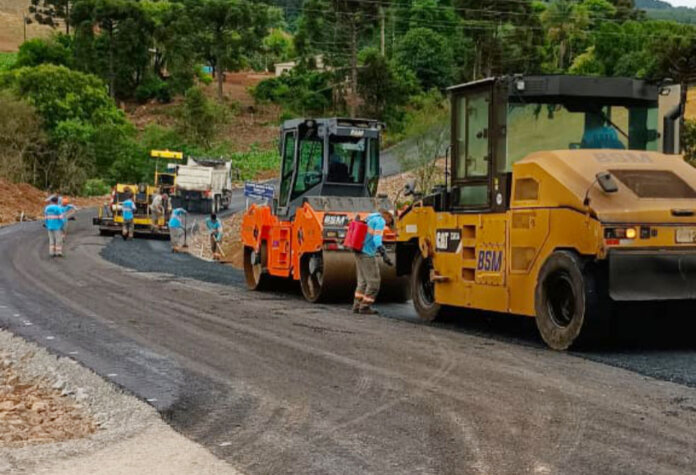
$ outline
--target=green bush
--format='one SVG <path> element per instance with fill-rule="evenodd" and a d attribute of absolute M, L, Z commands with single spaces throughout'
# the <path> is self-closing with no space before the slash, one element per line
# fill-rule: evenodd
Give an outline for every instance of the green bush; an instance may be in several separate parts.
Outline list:
<path fill-rule="evenodd" d="M 137 87 L 135 91 L 135 97 L 138 102 L 143 103 L 147 102 L 150 100 L 154 99 L 161 103 L 167 103 L 171 102 L 172 96 L 169 86 L 166 82 L 157 77 L 150 77 Z"/>
<path fill-rule="evenodd" d="M 12 53 L 0 52 L 0 71 L 5 71 L 10 69 L 14 67 L 16 63 L 17 55 L 16 53 Z"/>
<path fill-rule="evenodd" d="M 98 124 L 108 123 L 123 125 L 127 123 L 124 113 L 117 108 L 114 102 L 107 92 L 105 85 L 98 77 L 69 69 L 63 66 L 45 64 L 35 67 L 23 67 L 4 74 L 0 84 L 7 84 L 21 97 L 25 99 L 35 107 L 49 130 L 54 129 L 59 122 L 73 119 Z"/>
<path fill-rule="evenodd" d="M 73 63 L 73 54 L 69 40 L 61 39 L 59 35 L 59 37 L 47 40 L 37 38 L 26 41 L 20 46 L 17 56 L 16 67 L 27 67 L 38 66 L 42 64 L 48 64 L 61 65 L 71 67 Z"/>
<path fill-rule="evenodd" d="M 85 196 L 102 196 L 107 194 L 110 192 L 111 188 L 105 180 L 97 178 L 93 178 L 87 180 L 84 185 L 82 195 Z"/>
<path fill-rule="evenodd" d="M 303 71 L 298 67 L 291 71 L 278 77 L 267 79 L 256 85 L 250 92 L 258 103 L 274 103 L 282 106 L 297 115 L 316 115 L 324 113 L 332 104 L 332 88 L 330 84 L 331 74 L 326 72 Z"/>

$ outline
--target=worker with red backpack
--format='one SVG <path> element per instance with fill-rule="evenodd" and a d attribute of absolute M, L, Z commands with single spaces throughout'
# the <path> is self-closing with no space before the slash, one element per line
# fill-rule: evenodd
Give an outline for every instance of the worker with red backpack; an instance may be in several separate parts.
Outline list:
<path fill-rule="evenodd" d="M 381 277 L 377 255 L 379 253 L 386 265 L 393 265 L 387 254 L 382 242 L 383 231 L 387 225 L 392 226 L 394 219 L 392 213 L 385 209 L 380 209 L 379 212 L 368 215 L 365 221 L 356 220 L 350 223 L 343 246 L 354 249 L 355 254 L 357 281 L 357 285 L 354 296 L 353 312 L 363 314 L 374 314 L 379 313 L 372 308 L 380 288 Z"/>

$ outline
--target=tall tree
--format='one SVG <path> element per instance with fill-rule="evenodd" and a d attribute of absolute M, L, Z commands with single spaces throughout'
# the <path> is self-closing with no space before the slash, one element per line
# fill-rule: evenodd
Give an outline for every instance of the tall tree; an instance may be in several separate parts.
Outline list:
<path fill-rule="evenodd" d="M 214 66 L 217 83 L 218 99 L 223 100 L 224 70 L 238 70 L 245 65 L 247 55 L 252 52 L 262 50 L 262 39 L 266 36 L 269 24 L 268 8 L 264 4 L 258 3 L 252 3 L 246 0 L 206 0 L 198 1 L 190 0 L 187 5 L 188 14 L 196 20 L 196 43 L 199 54 Z"/>
<path fill-rule="evenodd" d="M 547 29 L 548 38 L 557 45 L 557 64 L 558 69 L 563 70 L 572 60 L 573 55 L 570 46 L 573 39 L 584 36 L 589 22 L 587 11 L 576 7 L 576 5 L 567 0 L 556 0 L 551 4 L 541 16 L 541 21 Z"/>

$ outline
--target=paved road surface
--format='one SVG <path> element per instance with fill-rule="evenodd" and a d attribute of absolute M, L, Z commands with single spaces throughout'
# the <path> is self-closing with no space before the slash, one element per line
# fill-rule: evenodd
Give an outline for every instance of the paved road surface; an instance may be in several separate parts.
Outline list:
<path fill-rule="evenodd" d="M 41 224 L 31 223 L 0 229 L 0 325 L 63 354 L 67 354 L 152 403 L 173 426 L 247 474 L 306 473 L 688 473 L 696 466 L 696 394 L 693 389 L 586 359 L 607 357 L 613 365 L 625 357 L 634 370 L 649 373 L 631 357 L 646 340 L 629 342 L 599 354 L 576 355 L 551 352 L 540 346 L 528 321 L 477 316 L 460 323 L 434 327 L 417 323 L 407 306 L 386 307 L 387 317 L 355 316 L 342 306 L 308 305 L 291 289 L 263 294 L 244 291 L 238 271 L 167 252 L 167 243 L 147 240 L 126 242 L 96 236 L 84 214 L 73 225 L 65 259 L 49 259 Z M 646 361 L 661 360 L 669 378 L 679 365 L 688 381 L 693 377 L 694 347 L 687 344 L 675 350 L 656 346 L 638 356 Z M 110 263 L 102 255 L 128 266 Z"/>

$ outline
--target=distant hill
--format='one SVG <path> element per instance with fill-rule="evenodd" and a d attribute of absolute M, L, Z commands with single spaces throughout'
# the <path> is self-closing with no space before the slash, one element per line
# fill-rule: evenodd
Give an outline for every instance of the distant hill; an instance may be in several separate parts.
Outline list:
<path fill-rule="evenodd" d="M 648 18 L 656 20 L 665 20 L 688 24 L 696 24 L 696 8 L 676 7 L 665 1 L 661 0 L 635 0 L 634 2 L 636 7 L 645 11 Z"/>
<path fill-rule="evenodd" d="M 661 0 L 635 0 L 634 3 L 636 8 L 647 10 L 648 9 L 660 10 L 665 9 L 674 9 L 675 7 L 669 3 Z"/>

